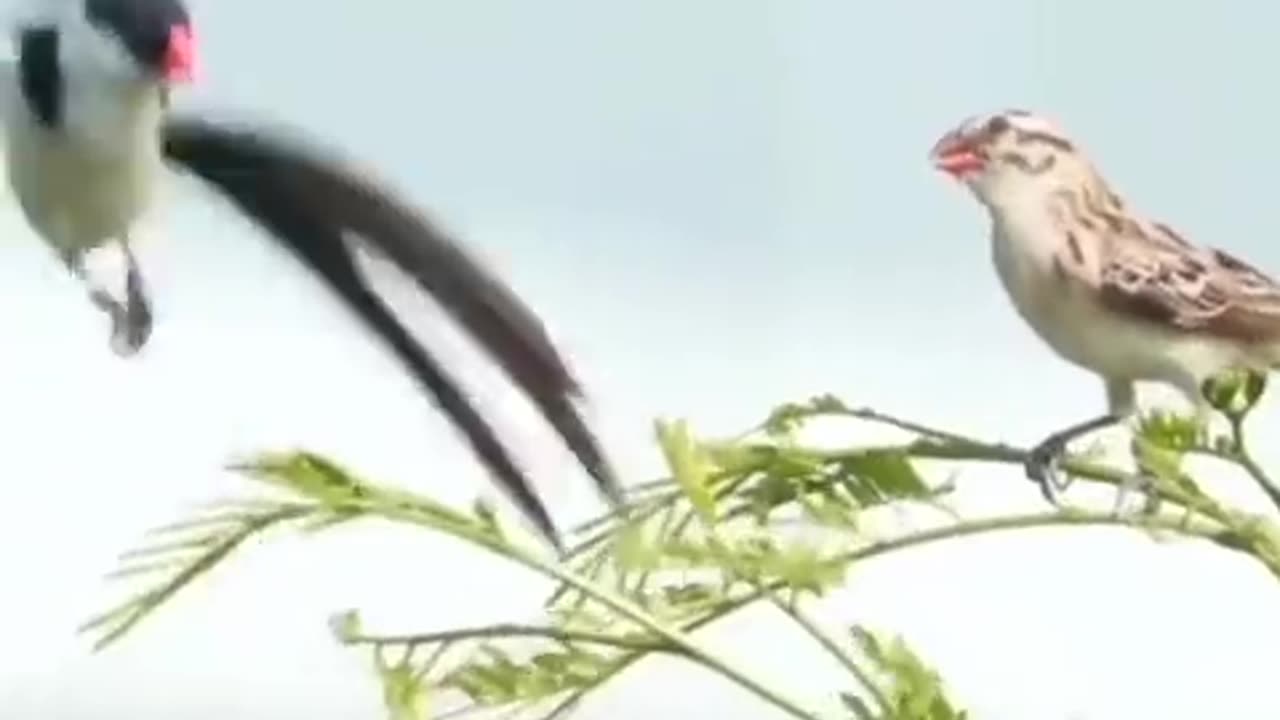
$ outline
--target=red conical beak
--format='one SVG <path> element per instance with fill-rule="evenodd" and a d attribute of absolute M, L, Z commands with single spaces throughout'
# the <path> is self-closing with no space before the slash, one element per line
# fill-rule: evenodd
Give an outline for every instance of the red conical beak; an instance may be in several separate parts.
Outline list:
<path fill-rule="evenodd" d="M 930 153 L 930 158 L 936 168 L 958 178 L 980 171 L 985 168 L 986 162 L 971 138 L 957 131 L 953 131 L 947 134 L 936 143 Z"/>
<path fill-rule="evenodd" d="M 195 40 L 192 28 L 186 24 L 173 25 L 170 31 L 162 66 L 163 77 L 166 82 L 175 84 L 191 82 L 194 78 L 195 56 Z"/>

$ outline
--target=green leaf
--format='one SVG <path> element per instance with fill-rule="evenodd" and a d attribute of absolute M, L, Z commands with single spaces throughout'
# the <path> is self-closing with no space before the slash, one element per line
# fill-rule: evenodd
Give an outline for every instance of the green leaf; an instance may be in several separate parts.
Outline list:
<path fill-rule="evenodd" d="M 323 513 L 319 513 L 313 517 L 300 523 L 299 528 L 303 533 L 314 533 L 329 529 L 333 527 L 365 516 L 364 512 L 358 510 L 342 508 L 343 509 L 333 509 Z"/>
<path fill-rule="evenodd" d="M 232 469 L 333 507 L 341 507 L 351 504 L 356 504 L 366 499 L 367 492 L 363 482 L 334 462 L 310 452 L 293 452 L 289 453 L 264 453 L 250 461 L 231 465 Z"/>
<path fill-rule="evenodd" d="M 304 520 L 324 510 L 320 507 L 295 503 L 255 502 L 250 508 L 234 514 L 218 512 L 214 521 L 196 519 L 168 526 L 149 535 L 169 537 L 182 532 L 199 532 L 195 538 L 171 540 L 126 552 L 122 559 L 148 558 L 152 560 L 144 566 L 124 565 L 124 574 L 134 575 L 141 571 L 156 572 L 164 571 L 160 578 L 118 604 L 84 622 L 78 629 L 79 633 L 101 632 L 94 644 L 94 650 L 101 650 L 120 639 L 179 592 L 220 564 L 247 539 L 282 523 Z"/>
<path fill-rule="evenodd" d="M 712 525 L 716 522 L 716 503 L 708 483 L 710 464 L 689 431 L 683 420 L 672 423 L 656 422 L 656 430 L 659 441 L 673 476 L 705 524 Z"/>
<path fill-rule="evenodd" d="M 936 493 L 916 470 L 906 452 L 895 450 L 871 450 L 850 456 L 842 461 L 842 465 L 852 477 L 847 477 L 844 484 L 847 490 L 865 506 L 881 504 L 889 500 L 924 499 L 933 497 Z"/>
<path fill-rule="evenodd" d="M 565 674 L 570 668 L 570 663 L 564 653 L 547 652 L 535 655 L 531 660 L 534 666 L 545 672 L 552 674 Z"/>
<path fill-rule="evenodd" d="M 495 706 L 516 703 L 530 704 L 568 691 L 590 687 L 602 681 L 617 663 L 616 654 L 601 654 L 574 647 L 559 651 L 546 651 L 536 654 L 527 662 L 518 662 L 512 659 L 507 652 L 493 643 L 486 643 L 481 649 L 482 659 L 469 661 L 452 669 L 439 684 L 439 688 L 452 688 L 463 692 L 476 706 Z"/>
<path fill-rule="evenodd" d="M 770 472 L 748 486 L 740 495 L 745 502 L 741 507 L 752 516 L 759 525 L 769 520 L 774 510 L 796 500 L 800 495 L 800 491 L 791 477 Z"/>
<path fill-rule="evenodd" d="M 1140 418 L 1137 429 L 1137 434 L 1150 443 L 1167 450 L 1183 453 L 1200 445 L 1204 431 L 1193 415 L 1183 415 L 1162 411 L 1153 411 Z"/>
<path fill-rule="evenodd" d="M 1141 436 L 1136 436 L 1132 444 L 1135 457 L 1141 467 L 1164 479 L 1173 481 L 1182 476 L 1182 462 L 1185 455 L 1181 452 L 1152 442 Z"/>
<path fill-rule="evenodd" d="M 799 495 L 798 499 L 804 508 L 809 518 L 821 526 L 857 529 L 857 509 L 840 496 L 831 484 L 818 484 L 813 491 Z"/>
<path fill-rule="evenodd" d="M 856 720 L 878 720 L 875 714 L 865 701 L 858 696 L 851 693 L 843 692 L 838 694 L 844 705 L 852 714 Z"/>
<path fill-rule="evenodd" d="M 818 595 L 838 586 L 843 582 L 849 564 L 843 554 L 824 554 L 812 545 L 797 541 L 780 548 L 770 545 L 760 557 L 757 564 L 760 572 L 767 578 L 776 579 L 795 591 L 805 591 Z"/>
<path fill-rule="evenodd" d="M 391 720 L 426 720 L 430 719 L 429 689 L 409 663 L 401 663 L 393 666 L 382 668 L 379 673 L 382 684 L 384 704 L 389 713 Z"/>
<path fill-rule="evenodd" d="M 704 454 L 708 461 L 723 473 L 731 476 L 744 475 L 758 468 L 775 454 L 772 448 L 735 442 L 719 441 L 704 441 L 701 445 Z"/>
<path fill-rule="evenodd" d="M 884 679 L 878 687 L 878 694 L 884 697 L 889 705 L 884 716 L 885 720 L 967 720 L 967 712 L 956 708 L 945 695 L 939 676 L 930 668 L 897 636 L 885 639 L 859 625 L 851 628 L 852 639 Z"/>
<path fill-rule="evenodd" d="M 778 438 L 790 435 L 796 429 L 808 413 L 807 409 L 803 405 L 788 403 L 776 407 L 766 419 L 762 425 L 764 432 L 770 436 Z"/>
<path fill-rule="evenodd" d="M 1135 435 L 1131 442 L 1131 449 L 1137 464 L 1156 478 L 1158 482 L 1166 484 L 1167 488 L 1174 489 L 1188 497 L 1206 499 L 1205 495 L 1193 478 L 1181 469 L 1186 454 L 1182 450 L 1172 449 L 1150 441 L 1142 435 Z"/>
<path fill-rule="evenodd" d="M 1229 370 L 1207 379 L 1201 384 L 1201 392 L 1210 405 L 1237 424 L 1253 409 L 1265 390 L 1267 379 L 1266 375 L 1247 368 L 1239 368 Z"/>
<path fill-rule="evenodd" d="M 484 497 L 475 499 L 472 506 L 472 512 L 474 517 L 485 531 L 500 537 L 502 533 L 501 525 L 499 521 L 496 509 L 491 501 Z"/>
<path fill-rule="evenodd" d="M 624 571 L 645 571 L 658 569 L 662 564 L 663 556 L 659 544 L 648 541 L 642 523 L 629 523 L 624 525 L 615 532 L 613 542 L 613 559 L 616 566 Z"/>
<path fill-rule="evenodd" d="M 348 644 L 352 638 L 359 636 L 362 632 L 362 626 L 360 614 L 357 610 L 349 610 L 331 615 L 329 626 L 339 643 Z"/>
<path fill-rule="evenodd" d="M 1251 410 L 1262 396 L 1268 383 L 1269 376 L 1265 373 L 1255 372 L 1252 371 L 1247 374 L 1243 391 L 1246 405 Z"/>

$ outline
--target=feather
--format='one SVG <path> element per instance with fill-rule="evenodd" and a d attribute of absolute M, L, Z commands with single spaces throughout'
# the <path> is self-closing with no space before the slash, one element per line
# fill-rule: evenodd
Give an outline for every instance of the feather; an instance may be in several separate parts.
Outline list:
<path fill-rule="evenodd" d="M 321 278 L 369 328 L 375 332 L 435 398 L 443 410 L 468 438 L 478 456 L 546 536 L 558 544 L 556 529 L 541 501 L 489 426 L 442 367 L 378 299 L 361 276 L 344 240 L 347 236 L 369 244 L 404 271 L 424 291 L 437 300 L 530 397 L 614 505 L 622 503 L 621 487 L 600 444 L 573 404 L 583 393 L 535 315 L 509 288 L 420 215 L 386 191 L 315 150 L 256 129 L 229 127 L 196 119 L 170 118 L 162 128 L 165 159 L 186 169 L 231 201 Z"/>

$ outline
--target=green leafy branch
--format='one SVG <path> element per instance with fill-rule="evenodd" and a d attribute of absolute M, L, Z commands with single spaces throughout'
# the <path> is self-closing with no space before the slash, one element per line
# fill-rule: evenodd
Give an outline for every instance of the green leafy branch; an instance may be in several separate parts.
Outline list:
<path fill-rule="evenodd" d="M 444 532 L 557 582 L 540 620 L 416 633 L 368 633 L 354 610 L 336 616 L 333 626 L 341 643 L 369 650 L 382 683 L 388 712 L 396 720 L 451 716 L 502 708 L 546 719 L 563 717 L 638 660 L 661 653 L 721 675 L 790 716 L 810 720 L 824 716 L 697 641 L 697 631 L 748 606 L 765 601 L 847 670 L 853 689 L 832 694 L 846 715 L 861 720 L 943 720 L 967 717 L 948 700 L 940 680 L 902 641 L 858 626 L 836 634 L 810 617 L 806 603 L 844 585 L 850 566 L 908 548 L 985 533 L 1083 525 L 1127 526 L 1150 534 L 1198 539 L 1251 555 L 1280 578 L 1280 536 L 1272 519 L 1215 500 L 1182 466 L 1189 454 L 1209 455 L 1242 468 L 1280 509 L 1280 491 L 1246 450 L 1244 420 L 1264 389 L 1254 376 L 1239 375 L 1205 386 L 1205 397 L 1227 418 L 1231 434 L 1218 438 L 1193 419 L 1160 413 L 1140 419 L 1134 431 L 1133 455 L 1146 481 L 1119 467 L 1072 453 L 1060 467 L 1072 480 L 1121 488 L 1146 484 L 1150 503 L 1135 515 L 1081 508 L 967 519 L 947 505 L 955 480 L 926 480 L 920 464 L 1023 464 L 1029 451 L 911 422 L 826 397 L 780 407 L 748 432 L 724 442 L 698 438 L 684 422 L 658 423 L 656 433 L 670 476 L 633 487 L 627 508 L 582 524 L 566 559 L 558 563 L 528 538 L 504 526 L 493 509 L 479 504 L 466 513 L 419 495 L 373 483 L 313 453 L 267 454 L 234 469 L 288 494 L 289 500 L 254 500 L 155 531 L 152 543 L 125 555 L 123 575 L 159 578 L 141 592 L 86 624 L 102 648 L 116 641 L 180 590 L 219 564 L 249 537 L 283 525 L 315 531 L 356 518 L 378 518 Z M 901 442 L 818 449 L 800 441 L 801 429 L 820 416 L 893 426 L 914 437 Z M 913 508 L 934 513 L 931 527 L 908 529 L 886 522 Z"/>

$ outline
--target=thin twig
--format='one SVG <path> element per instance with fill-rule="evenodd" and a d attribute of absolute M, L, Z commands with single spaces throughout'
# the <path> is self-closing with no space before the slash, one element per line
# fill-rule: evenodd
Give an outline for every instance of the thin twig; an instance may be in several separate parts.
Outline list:
<path fill-rule="evenodd" d="M 790 602 L 785 602 L 780 596 L 778 591 L 769 593 L 772 603 L 828 651 L 869 693 L 883 712 L 891 709 L 891 704 L 874 678 L 862 668 L 853 656 L 837 641 L 822 629 L 799 605 L 799 598 L 793 597 Z"/>
<path fill-rule="evenodd" d="M 819 720 L 820 716 L 806 709 L 755 678 L 726 658 L 717 656 L 693 641 L 681 628 L 669 626 L 623 597 L 580 578 L 574 573 L 557 565 L 547 563 L 537 557 L 516 551 L 507 556 L 569 585 L 669 643 L 682 649 L 688 658 L 709 669 L 718 673 L 790 715 L 801 720 Z"/>
<path fill-rule="evenodd" d="M 1277 510 L 1280 510 L 1280 489 L 1259 464 L 1254 460 L 1245 443 L 1243 425 L 1243 418 L 1234 419 L 1231 423 L 1234 452 L 1227 458 L 1235 461 L 1244 469 L 1267 496 Z"/>
<path fill-rule="evenodd" d="M 1265 471 L 1247 451 L 1242 450 L 1235 459 L 1247 473 L 1251 476 L 1277 509 L 1280 510 L 1280 490 Z"/>
<path fill-rule="evenodd" d="M 686 658 L 722 676 L 791 716 L 803 720 L 819 720 L 820 716 L 780 693 L 738 667 L 734 661 L 711 652 L 689 637 L 677 626 L 671 626 L 656 618 L 621 595 L 594 583 L 528 549 L 514 544 L 501 537 L 462 523 L 441 520 L 436 513 L 418 512 L 399 499 L 400 492 L 387 493 L 396 502 L 383 502 L 380 497 L 384 491 L 373 486 L 365 486 L 367 510 L 388 519 L 427 527 L 467 541 L 500 557 L 513 561 L 549 578 L 560 581 L 680 650 Z"/>
<path fill-rule="evenodd" d="M 354 645 L 397 645 L 416 646 L 455 642 L 465 640 L 522 637 L 540 637 L 566 643 L 578 642 L 605 645 L 621 649 L 643 652 L 660 652 L 681 655 L 687 654 L 682 648 L 666 643 L 595 632 L 568 630 L 544 626 L 503 623 L 485 626 L 480 626 L 427 633 L 388 635 L 351 635 L 343 637 L 343 643 Z"/>
<path fill-rule="evenodd" d="M 786 451 L 831 460 L 860 456 L 870 452 L 900 451 L 916 459 L 928 459 L 1021 464 L 1026 462 L 1030 451 L 1011 445 L 986 442 L 900 420 L 871 410 L 852 410 L 841 414 L 890 424 L 928 437 L 904 444 L 829 450 L 788 447 Z M 1064 525 L 1131 525 L 1126 520 L 1110 515 L 1098 515 L 1074 512 L 1037 516 L 1015 516 L 960 524 L 914 534 L 863 548 L 853 553 L 850 559 L 864 559 L 912 546 L 974 534 L 1025 527 Z M 1132 482 L 1133 474 L 1068 454 L 1060 464 L 1064 471 L 1079 479 L 1119 486 Z M 1151 519 L 1143 524 L 1146 529 L 1163 528 L 1184 534 L 1202 537 L 1230 549 L 1247 552 L 1251 544 L 1233 531 L 1225 528 L 1193 532 L 1187 525 L 1185 516 L 1174 519 Z M 1153 489 L 1161 499 L 1187 509 L 1200 511 L 1211 520 L 1224 523 L 1229 520 L 1213 506 L 1173 488 L 1161 486 Z M 692 632 L 728 613 L 764 597 L 770 588 L 761 588 L 756 592 L 684 627 L 685 632 Z M 585 689 L 568 698 L 549 714 L 549 718 L 580 699 Z M 845 659 L 839 651 L 820 638 L 820 642 L 843 663 Z M 606 531 L 586 541 L 582 544 L 589 547 L 608 535 Z M 684 494 L 674 490 L 665 501 L 674 503 Z M 604 679 L 623 669 L 629 662 L 624 662 L 607 674 Z M 648 512 L 656 512 L 663 503 L 659 501 L 647 508 Z"/>
<path fill-rule="evenodd" d="M 782 581 L 755 581 L 755 590 L 726 598 L 692 621 L 670 622 L 654 616 L 628 598 L 507 539 L 496 528 L 416 495 L 345 479 L 336 493 L 299 490 L 333 512 L 337 506 L 354 514 L 372 513 L 393 521 L 408 522 L 452 535 L 553 579 L 613 611 L 622 620 L 644 629 L 653 639 L 525 625 L 506 624 L 425 634 L 381 637 L 358 635 L 345 641 L 360 644 L 416 646 L 472 638 L 526 636 L 608 645 L 622 650 L 621 658 L 590 688 L 577 690 L 556 709 L 566 708 L 640 658 L 657 651 L 682 656 L 726 678 L 793 717 L 814 720 L 818 716 L 744 672 L 729 659 L 710 653 L 689 634 L 762 598 L 770 598 L 854 674 L 884 704 L 882 693 L 847 652 L 797 607 L 784 603 L 778 593 L 787 585 Z M 888 446 L 825 450 L 763 444 L 758 467 L 744 464 L 712 474 L 707 483 L 717 500 L 735 493 L 739 487 L 766 472 L 778 451 L 825 461 L 836 461 L 888 450 L 917 459 L 953 460 L 1023 464 L 1029 451 L 1008 445 L 989 443 L 904 420 L 867 408 L 850 409 L 823 407 L 797 416 L 843 416 L 892 426 L 921 436 L 912 442 Z M 995 531 L 1071 525 L 1130 526 L 1134 523 L 1113 514 L 1063 511 L 961 522 L 864 545 L 843 556 L 845 561 L 856 562 L 915 546 Z M 1258 538 L 1239 520 L 1242 514 L 1219 507 L 1202 496 L 1164 483 L 1155 489 L 1161 498 L 1189 511 L 1187 516 L 1159 515 L 1142 519 L 1142 529 L 1163 529 L 1188 537 L 1201 538 L 1235 551 L 1254 551 Z M 672 507 L 685 495 L 681 489 L 664 490 L 670 479 L 646 486 L 625 512 L 592 520 L 582 530 L 597 532 L 570 552 L 575 558 L 611 536 L 619 519 L 634 521 Z M 1060 465 L 1069 475 L 1092 481 L 1124 486 L 1133 479 L 1131 474 L 1068 455 Z M 1219 456 L 1243 466 L 1280 509 L 1280 492 L 1244 448 L 1242 429 L 1235 423 L 1236 452 Z M 124 627 L 108 635 L 115 638 L 190 578 L 189 574 L 161 588 L 136 616 L 122 618 Z M 251 528 L 193 573 L 201 573 L 258 528 Z M 293 518 L 288 512 L 263 525 Z M 317 506 L 307 506 L 304 513 L 316 512 Z M 1280 570 L 1259 556 L 1279 576 Z"/>
<path fill-rule="evenodd" d="M 273 526 L 301 519 L 318 511 L 318 506 L 295 503 L 277 504 L 273 510 L 257 515 L 244 515 L 235 521 L 227 520 L 230 528 L 218 535 L 210 536 L 209 542 L 171 577 L 81 624 L 76 631 L 83 633 L 106 629 L 93 644 L 94 651 L 101 651 L 118 640 L 199 576 L 217 566 L 244 542 Z"/>
<path fill-rule="evenodd" d="M 848 407 L 842 410 L 824 406 L 823 409 L 798 411 L 795 415 L 796 419 L 817 418 L 824 415 L 862 420 L 885 425 L 950 445 L 971 446 L 989 449 L 999 447 L 1025 453 L 1009 446 L 996 446 L 976 438 L 907 420 L 866 407 Z M 643 496 L 630 505 L 587 520 L 571 530 L 576 534 L 587 533 L 604 526 L 615 519 L 648 515 L 685 495 L 677 489 L 661 497 L 653 497 L 660 491 L 672 487 L 675 482 L 672 478 L 660 478 L 636 484 L 627 489 L 628 495 Z M 764 427 L 765 423 L 759 423 L 732 438 L 736 442 L 743 442 Z M 570 550 L 570 556 L 593 543 L 600 538 L 590 538 Z M 738 468 L 733 475 L 746 475 L 750 469 Z M 727 474 L 722 473 L 713 478 L 713 483 L 725 479 Z"/>
<path fill-rule="evenodd" d="M 742 567 L 724 541 L 717 520 L 702 513 L 689 513 L 698 517 L 700 524 L 711 542 L 711 546 L 727 571 L 731 572 L 739 579 L 760 588 L 779 609 L 813 638 L 860 682 L 864 684 L 876 700 L 882 710 L 887 711 L 890 706 L 876 685 L 870 681 L 870 677 L 858 665 L 857 661 L 820 627 L 809 619 L 798 607 L 785 602 L 781 596 L 781 587 L 766 588 L 756 573 Z M 751 475 L 744 475 L 730 485 L 735 487 Z"/>
<path fill-rule="evenodd" d="M 863 407 L 837 412 L 836 414 L 895 427 L 921 436 L 954 444 L 967 444 L 986 445 L 981 440 L 971 437 L 913 422 L 869 408 Z"/>
<path fill-rule="evenodd" d="M 1064 526 L 1133 526 L 1128 521 L 1110 514 L 1073 511 L 1009 516 L 965 522 L 941 528 L 926 530 L 871 544 L 848 553 L 844 559 L 852 564 L 902 550 L 949 540 L 995 532 Z M 1193 528 L 1181 517 L 1157 517 L 1147 519 L 1143 528 L 1168 530 L 1188 537 L 1207 540 L 1228 549 L 1249 554 L 1250 543 L 1227 528 Z M 681 629 L 686 633 L 693 633 L 764 598 L 768 593 L 782 586 L 782 581 L 774 581 L 736 598 L 728 600 L 705 615 L 683 625 Z M 562 701 L 545 718 L 551 718 L 581 700 L 586 693 L 595 690 L 643 657 L 644 653 L 630 653 L 606 670 L 592 687 L 578 690 Z"/>

